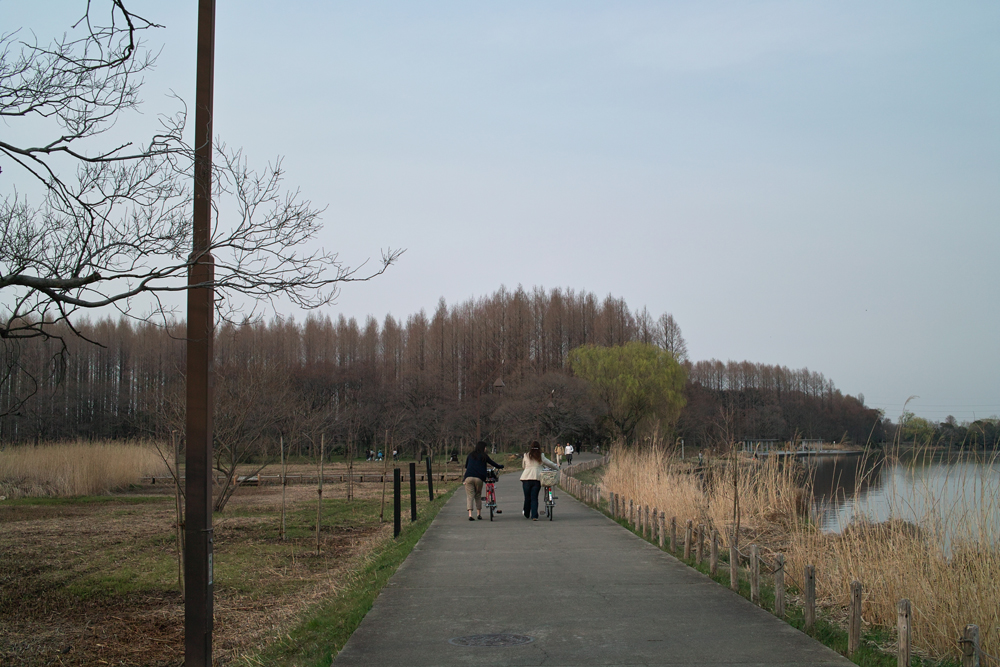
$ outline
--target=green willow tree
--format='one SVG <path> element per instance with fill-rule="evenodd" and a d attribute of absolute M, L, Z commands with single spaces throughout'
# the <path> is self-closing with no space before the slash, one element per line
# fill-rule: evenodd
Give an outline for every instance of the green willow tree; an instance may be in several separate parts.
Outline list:
<path fill-rule="evenodd" d="M 576 375 L 588 381 L 593 391 L 608 407 L 608 417 L 616 432 L 627 442 L 632 441 L 639 426 L 647 421 L 659 420 L 661 424 L 674 425 L 685 403 L 684 392 L 686 373 L 673 354 L 655 345 L 637 342 L 632 342 L 621 346 L 605 347 L 585 345 L 571 351 L 569 357 L 571 368 Z"/>

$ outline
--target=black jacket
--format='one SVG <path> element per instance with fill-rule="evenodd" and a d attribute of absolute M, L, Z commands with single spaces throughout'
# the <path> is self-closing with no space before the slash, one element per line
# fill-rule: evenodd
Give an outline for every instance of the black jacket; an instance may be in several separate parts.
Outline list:
<path fill-rule="evenodd" d="M 465 473 L 464 478 L 473 477 L 478 478 L 485 481 L 487 470 L 487 464 L 490 464 L 497 468 L 502 469 L 504 466 L 495 462 L 484 451 L 483 460 L 477 459 L 470 453 L 467 457 L 465 465 Z"/>

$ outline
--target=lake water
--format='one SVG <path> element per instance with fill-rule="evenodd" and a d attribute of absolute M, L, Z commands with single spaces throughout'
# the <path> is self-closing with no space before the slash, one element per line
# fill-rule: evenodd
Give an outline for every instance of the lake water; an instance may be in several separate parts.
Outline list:
<path fill-rule="evenodd" d="M 925 526 L 942 526 L 950 541 L 953 526 L 967 525 L 975 534 L 965 536 L 995 543 L 1000 539 L 1000 458 L 971 455 L 920 455 L 904 454 L 898 457 L 871 456 L 825 456 L 808 459 L 806 463 L 813 473 L 814 489 L 813 516 L 824 531 L 839 532 L 856 519 L 864 517 L 879 522 L 894 518 Z"/>

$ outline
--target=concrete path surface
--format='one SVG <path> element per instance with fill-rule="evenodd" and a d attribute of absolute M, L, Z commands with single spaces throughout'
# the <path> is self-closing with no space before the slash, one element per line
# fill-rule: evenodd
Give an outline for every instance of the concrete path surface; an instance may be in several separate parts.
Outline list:
<path fill-rule="evenodd" d="M 523 497 L 517 473 L 501 476 L 497 498 L 503 513 L 494 520 L 467 521 L 463 489 L 446 504 L 335 660 L 334 666 L 373 665 L 544 665 L 549 666 L 604 665 L 771 665 L 832 666 L 853 663 L 676 560 L 599 513 L 559 492 L 553 520 L 527 521 L 520 514 Z M 464 646 L 461 638 L 479 635 L 511 635 L 478 640 L 487 643 L 514 641 L 516 635 L 529 643 L 511 646 Z"/>

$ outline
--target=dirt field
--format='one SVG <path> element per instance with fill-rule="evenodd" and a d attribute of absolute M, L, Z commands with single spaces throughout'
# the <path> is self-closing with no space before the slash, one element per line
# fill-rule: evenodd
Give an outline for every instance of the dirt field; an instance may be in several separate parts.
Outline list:
<path fill-rule="evenodd" d="M 161 484 L 106 498 L 0 501 L 0 665 L 181 665 L 183 661 L 183 600 L 178 588 L 172 488 Z M 287 541 L 278 540 L 281 486 L 241 489 L 215 522 L 215 649 L 221 664 L 229 663 L 246 651 L 275 637 L 310 603 L 334 592 L 377 542 L 391 538 L 391 487 L 386 508 L 387 524 L 378 523 L 382 484 L 355 484 L 355 501 L 345 501 L 345 484 L 327 484 L 324 488 L 324 529 L 321 553 L 317 554 L 315 540 L 316 486 L 288 486 Z"/>

